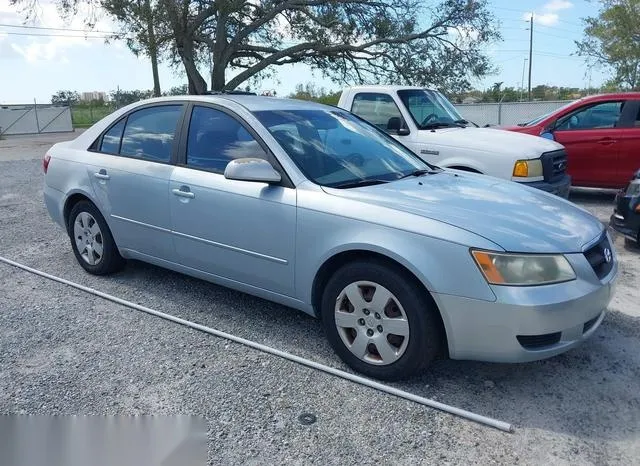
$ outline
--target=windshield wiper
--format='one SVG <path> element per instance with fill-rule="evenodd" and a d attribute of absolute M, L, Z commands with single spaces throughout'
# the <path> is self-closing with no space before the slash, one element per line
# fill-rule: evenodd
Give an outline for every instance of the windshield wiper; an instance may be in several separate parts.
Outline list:
<path fill-rule="evenodd" d="M 416 169 L 414 171 L 402 176 L 397 179 L 404 179 L 410 177 L 417 177 L 422 176 L 428 174 L 436 173 L 435 171 L 426 169 Z"/>
<path fill-rule="evenodd" d="M 457 127 L 466 128 L 466 125 L 461 123 L 458 119 L 458 121 L 444 122 L 435 122 L 426 124 L 421 126 L 421 129 L 434 129 L 446 127 Z"/>
<path fill-rule="evenodd" d="M 351 188 L 368 186 L 387 183 L 390 182 L 386 180 L 374 179 L 360 179 L 362 180 L 357 180 L 346 182 L 340 184 L 328 186 L 334 188 L 342 189 L 347 188 Z"/>

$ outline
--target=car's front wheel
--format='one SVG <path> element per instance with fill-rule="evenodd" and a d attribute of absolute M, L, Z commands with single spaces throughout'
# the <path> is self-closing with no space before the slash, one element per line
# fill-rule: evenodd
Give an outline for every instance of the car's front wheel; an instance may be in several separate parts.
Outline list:
<path fill-rule="evenodd" d="M 74 253 L 78 262 L 87 272 L 97 275 L 109 274 L 121 269 L 124 264 L 124 260 L 120 255 L 114 240 L 106 222 L 97 207 L 89 201 L 80 201 L 72 207 L 68 220 L 68 231 Z"/>
<path fill-rule="evenodd" d="M 424 369 L 436 356 L 442 343 L 442 332 L 436 309 L 422 287 L 401 270 L 376 260 L 350 263 L 338 269 L 329 280 L 325 288 L 322 301 L 322 320 L 330 343 L 341 359 L 357 371 L 378 379 L 395 380 L 406 378 Z"/>

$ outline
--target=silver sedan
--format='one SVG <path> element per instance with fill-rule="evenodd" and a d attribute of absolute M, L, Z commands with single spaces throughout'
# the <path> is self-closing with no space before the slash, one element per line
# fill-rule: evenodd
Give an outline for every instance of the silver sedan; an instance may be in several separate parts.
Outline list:
<path fill-rule="evenodd" d="M 353 368 L 372 377 L 394 380 L 419 372 L 438 356 L 501 362 L 524 362 L 553 356 L 580 344 L 598 328 L 610 300 L 617 271 L 616 253 L 602 224 L 589 213 L 560 198 L 507 181 L 430 166 L 382 131 L 344 110 L 312 103 L 256 96 L 219 95 L 160 98 L 132 104 L 103 119 L 74 140 L 54 145 L 44 158 L 45 202 L 51 217 L 67 231 L 78 263 L 91 274 L 109 274 L 123 267 L 125 259 L 137 259 L 272 300 L 321 318 L 328 338 L 338 355 Z"/>

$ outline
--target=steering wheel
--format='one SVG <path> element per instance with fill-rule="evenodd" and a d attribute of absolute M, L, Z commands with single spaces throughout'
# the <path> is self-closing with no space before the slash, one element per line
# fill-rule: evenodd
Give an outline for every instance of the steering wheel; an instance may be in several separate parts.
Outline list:
<path fill-rule="evenodd" d="M 365 164 L 365 159 L 361 154 L 357 153 L 352 153 L 345 157 L 345 161 L 357 167 L 361 167 Z"/>
<path fill-rule="evenodd" d="M 438 115 L 434 113 L 431 113 L 424 118 L 421 124 L 421 126 L 423 126 L 427 124 L 432 120 L 438 119 Z"/>

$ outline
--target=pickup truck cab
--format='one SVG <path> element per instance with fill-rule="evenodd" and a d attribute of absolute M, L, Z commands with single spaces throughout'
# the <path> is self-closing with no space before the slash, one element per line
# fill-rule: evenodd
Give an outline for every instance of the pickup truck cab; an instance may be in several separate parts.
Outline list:
<path fill-rule="evenodd" d="M 386 132 L 410 149 L 426 162 L 442 167 L 474 172 L 514 181 L 565 197 L 569 194 L 571 179 L 566 173 L 567 160 L 563 146 L 548 139 L 489 128 L 475 128 L 462 117 L 444 95 L 437 91 L 418 87 L 398 86 L 356 86 L 343 90 L 337 107 L 348 110 Z"/>
<path fill-rule="evenodd" d="M 552 112 L 520 125 L 501 128 L 507 130 L 549 138 L 562 144 L 566 148 L 568 159 L 568 171 L 575 186 L 617 189 L 625 187 L 640 164 L 640 92 L 630 92 L 589 96 L 570 103 Z"/>

